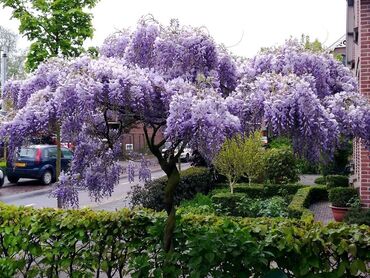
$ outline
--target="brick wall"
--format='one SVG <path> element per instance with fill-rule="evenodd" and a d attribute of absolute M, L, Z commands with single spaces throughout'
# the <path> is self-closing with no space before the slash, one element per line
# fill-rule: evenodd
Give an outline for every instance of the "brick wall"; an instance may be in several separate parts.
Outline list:
<path fill-rule="evenodd" d="M 357 17 L 359 21 L 359 68 L 359 86 L 360 92 L 364 95 L 370 100 L 370 0 L 359 0 L 358 10 L 359 16 Z M 368 208 L 370 208 L 370 151 L 366 150 L 363 144 L 359 141 L 358 152 L 358 156 L 359 156 L 357 160 L 359 164 L 358 167 L 360 194 L 361 200 L 364 205 Z"/>

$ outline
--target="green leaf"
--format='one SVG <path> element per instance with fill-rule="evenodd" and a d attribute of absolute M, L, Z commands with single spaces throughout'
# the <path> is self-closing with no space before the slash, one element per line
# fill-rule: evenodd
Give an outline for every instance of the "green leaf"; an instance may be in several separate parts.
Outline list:
<path fill-rule="evenodd" d="M 357 271 L 366 272 L 366 267 L 365 263 L 361 260 L 359 259 L 357 259 L 353 261 L 350 266 L 350 271 L 352 275 L 355 275 L 359 272 Z"/>

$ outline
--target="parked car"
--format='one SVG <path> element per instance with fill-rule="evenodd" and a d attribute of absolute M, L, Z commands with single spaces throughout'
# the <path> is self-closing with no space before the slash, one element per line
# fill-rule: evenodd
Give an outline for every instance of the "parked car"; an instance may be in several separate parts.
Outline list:
<path fill-rule="evenodd" d="M 188 162 L 192 159 L 193 155 L 193 150 L 191 148 L 185 147 L 183 151 L 180 155 L 181 162 L 182 161 Z M 167 148 L 163 148 L 162 150 L 162 154 L 166 154 L 165 153 L 167 150 Z M 175 154 L 177 153 L 177 149 L 176 148 Z"/>
<path fill-rule="evenodd" d="M 20 178 L 39 179 L 43 184 L 48 185 L 56 180 L 56 167 L 57 147 L 54 145 L 31 145 L 20 149 L 15 162 L 8 162 L 6 170 L 6 174 L 10 183 L 17 183 Z M 64 171 L 68 170 L 73 154 L 69 149 L 62 147 L 61 170 Z"/>

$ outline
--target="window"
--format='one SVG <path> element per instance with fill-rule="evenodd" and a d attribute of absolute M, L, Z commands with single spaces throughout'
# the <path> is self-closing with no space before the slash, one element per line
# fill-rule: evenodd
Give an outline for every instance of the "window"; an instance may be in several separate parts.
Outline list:
<path fill-rule="evenodd" d="M 126 150 L 128 151 L 132 151 L 133 149 L 133 144 L 126 144 Z"/>
<path fill-rule="evenodd" d="M 57 156 L 57 149 L 55 148 L 48 148 L 47 151 L 47 157 L 50 158 L 56 158 Z"/>
<path fill-rule="evenodd" d="M 36 155 L 36 149 L 34 148 L 21 148 L 19 155 L 19 157 L 24 158 L 34 158 Z"/>
<path fill-rule="evenodd" d="M 70 150 L 63 148 L 62 149 L 62 157 L 66 159 L 71 159 L 73 158 L 73 154 Z"/>

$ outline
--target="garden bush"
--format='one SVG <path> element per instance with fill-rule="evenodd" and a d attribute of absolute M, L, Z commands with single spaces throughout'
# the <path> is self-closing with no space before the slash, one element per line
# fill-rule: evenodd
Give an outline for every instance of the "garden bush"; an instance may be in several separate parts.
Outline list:
<path fill-rule="evenodd" d="M 246 195 L 242 193 L 236 193 L 232 194 L 228 192 L 219 193 L 212 196 L 211 199 L 213 203 L 214 210 L 217 214 L 234 216 L 247 217 L 287 217 L 287 202 L 283 197 L 279 196 L 275 196 L 269 199 L 251 198 Z"/>
<path fill-rule="evenodd" d="M 344 221 L 349 224 L 357 224 L 362 225 L 360 224 L 365 224 L 370 226 L 370 209 L 352 208 L 350 209 L 349 209 L 345 216 Z"/>
<path fill-rule="evenodd" d="M 295 182 L 299 180 L 297 168 L 296 161 L 295 157 L 291 148 L 285 147 L 286 148 L 273 149 L 269 149 L 266 155 L 265 171 L 266 177 L 272 184 L 283 184 Z"/>
<path fill-rule="evenodd" d="M 337 187 L 348 187 L 349 185 L 349 179 L 347 176 L 337 175 L 329 175 L 327 176 L 326 177 L 326 184 L 328 188 L 329 189 Z"/>
<path fill-rule="evenodd" d="M 179 214 L 175 230 L 174 249 L 170 256 L 166 256 L 161 247 L 164 224 L 166 220 L 165 213 L 157 213 L 145 210 L 132 211 L 125 209 L 115 212 L 97 212 L 89 210 L 66 210 L 19 208 L 0 205 L 0 272 L 2 278 L 21 277 L 162 277 L 170 278 L 181 277 L 241 277 L 262 277 L 272 271 L 283 271 L 287 277 L 366 277 L 370 259 L 369 247 L 370 235 L 369 226 L 352 226 L 342 223 L 334 223 L 324 226 L 318 223 L 284 219 L 219 217 L 211 215 L 201 215 L 183 212 Z"/>
<path fill-rule="evenodd" d="M 309 186 L 300 189 L 297 191 L 288 207 L 289 216 L 295 218 L 309 219 L 313 219 L 313 215 L 311 211 L 308 210 L 310 204 L 323 200 L 328 200 L 328 194 L 326 186 Z"/>
<path fill-rule="evenodd" d="M 330 190 L 329 191 L 329 200 L 332 204 L 333 206 L 338 207 L 350 207 L 350 201 L 354 199 L 354 198 L 358 198 L 358 191 L 354 188 L 338 187 Z"/>
<path fill-rule="evenodd" d="M 285 185 L 277 184 L 276 185 L 272 184 L 265 184 L 267 185 L 259 184 L 251 184 L 253 185 L 245 184 L 239 184 L 235 186 L 234 191 L 239 193 L 243 193 L 252 198 L 267 198 L 275 196 L 282 196 L 291 195 L 296 193 L 298 189 L 299 189 L 305 186 L 302 185 L 296 184 L 289 184 Z"/>
<path fill-rule="evenodd" d="M 180 182 L 175 191 L 175 197 L 174 195 L 175 204 L 177 205 L 183 200 L 191 199 L 198 193 L 208 194 L 208 192 L 214 188 L 211 174 L 207 168 L 197 167 L 193 167 L 180 172 Z M 130 202 L 132 206 L 140 206 L 153 209 L 159 211 L 164 209 L 164 191 L 167 181 L 167 177 L 162 177 L 146 183 L 142 186 L 138 185 L 133 186 L 129 194 Z"/>
<path fill-rule="evenodd" d="M 326 177 L 322 176 L 319 177 L 314 180 L 315 185 L 316 184 L 323 185 L 326 185 Z"/>

